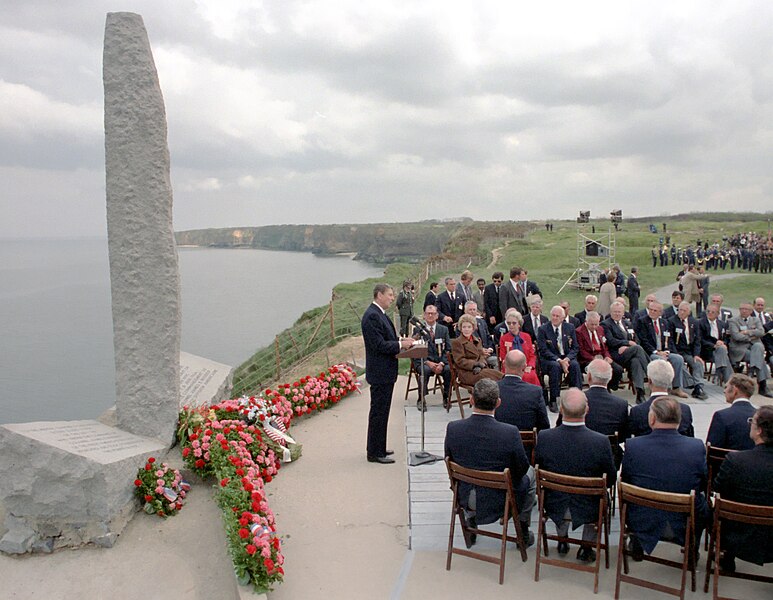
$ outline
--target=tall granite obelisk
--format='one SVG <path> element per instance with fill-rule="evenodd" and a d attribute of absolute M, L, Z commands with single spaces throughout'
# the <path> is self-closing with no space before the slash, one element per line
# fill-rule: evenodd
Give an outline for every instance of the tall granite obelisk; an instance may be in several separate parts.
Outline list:
<path fill-rule="evenodd" d="M 178 263 L 172 223 L 172 193 L 165 107 L 146 30 L 141 15 L 129 13 L 107 13 L 103 62 L 108 236 L 116 374 L 116 418 L 120 428 L 138 435 L 158 438 L 169 445 L 173 442 L 178 414 L 180 386 L 180 303 Z"/>

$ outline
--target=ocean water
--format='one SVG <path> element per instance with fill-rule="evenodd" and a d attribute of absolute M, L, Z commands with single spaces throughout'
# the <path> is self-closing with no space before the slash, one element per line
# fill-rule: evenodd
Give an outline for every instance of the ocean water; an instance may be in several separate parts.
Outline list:
<path fill-rule="evenodd" d="M 71 240 L 0 240 L 0 423 L 46 420 L 94 418 L 115 403 L 111 305 L 107 241 L 103 239 L 75 239 Z M 333 285 L 382 275 L 383 269 L 345 257 L 319 257 L 306 253 L 253 250 L 234 250 L 199 248 L 178 249 L 181 281 L 182 323 L 182 350 L 234 366 L 248 358 L 256 349 L 269 344 L 275 334 L 292 324 L 305 310 L 328 303 Z"/>

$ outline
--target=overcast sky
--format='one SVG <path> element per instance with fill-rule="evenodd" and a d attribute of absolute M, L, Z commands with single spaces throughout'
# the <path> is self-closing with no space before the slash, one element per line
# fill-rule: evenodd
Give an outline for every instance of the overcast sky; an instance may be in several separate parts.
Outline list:
<path fill-rule="evenodd" d="M 769 2 L 492 2 L 331 0 L 327 1 L 169 0 L 125 1 L 0 0 L 0 237 L 105 235 L 102 53 L 105 13 L 119 9 L 141 13 L 148 31 L 167 108 L 175 208 L 175 229 L 273 224 L 398 221 L 467 216 L 480 219 L 569 218 L 583 208 L 598 216 L 620 207 L 629 216 L 700 210 L 770 210 L 773 206 L 773 4 Z"/>

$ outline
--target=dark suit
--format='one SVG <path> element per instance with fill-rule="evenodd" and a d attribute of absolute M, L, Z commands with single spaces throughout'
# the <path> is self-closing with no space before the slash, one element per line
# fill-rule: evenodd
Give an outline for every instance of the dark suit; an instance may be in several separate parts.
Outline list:
<path fill-rule="evenodd" d="M 490 283 L 485 287 L 484 298 L 485 317 L 490 329 L 492 332 L 495 325 L 503 320 L 503 316 L 500 309 L 499 302 L 499 291 L 494 283 Z M 494 324 L 491 323 L 491 317 L 495 318 Z"/>
<path fill-rule="evenodd" d="M 441 374 L 443 380 L 444 398 L 449 397 L 451 379 L 450 374 L 450 368 L 448 364 L 447 353 L 451 347 L 451 342 L 447 327 L 437 322 L 434 326 L 434 336 L 422 335 L 420 338 L 427 342 L 428 355 L 425 360 L 424 371 L 424 378 L 425 394 L 433 372 L 425 361 L 429 361 L 443 364 L 443 370 Z M 421 366 L 420 359 L 413 359 L 415 369 L 418 373 Z M 431 327 L 427 324 L 428 329 Z"/>
<path fill-rule="evenodd" d="M 644 389 L 644 379 L 649 358 L 647 354 L 642 347 L 638 345 L 630 346 L 633 336 L 629 331 L 631 327 L 630 322 L 621 321 L 624 332 L 617 323 L 610 318 L 606 318 L 601 324 L 606 336 L 605 342 L 610 354 L 615 362 L 628 370 L 629 376 L 637 391 Z M 621 355 L 620 348 L 627 348 Z"/>
<path fill-rule="evenodd" d="M 459 287 L 457 287 L 453 301 L 447 289 L 438 295 L 435 303 L 438 311 L 438 320 L 449 328 L 450 335 L 454 337 L 453 325 L 457 322 L 459 317 L 464 313 L 464 305 L 466 301 L 466 297 Z M 450 316 L 452 320 L 450 324 L 444 321 L 445 316 Z"/>
<path fill-rule="evenodd" d="M 582 323 L 576 317 L 572 316 L 568 316 L 564 321 L 570 324 L 576 329 L 582 325 Z"/>
<path fill-rule="evenodd" d="M 754 415 L 756 409 L 747 399 L 737 399 L 730 407 L 714 412 L 709 429 L 706 441 L 715 447 L 737 450 L 746 450 L 754 448 L 754 443 L 749 436 L 750 432 L 750 426 L 748 419 Z"/>
<path fill-rule="evenodd" d="M 445 440 L 445 456 L 463 467 L 487 471 L 502 471 L 506 468 L 510 469 L 513 486 L 519 488 L 530 465 L 524 449 L 518 429 L 511 425 L 499 422 L 492 416 L 473 413 L 469 418 L 448 422 Z M 476 519 L 478 524 L 492 523 L 503 516 L 505 491 L 477 488 L 476 493 Z M 459 504 L 466 508 L 472 486 L 465 483 L 459 483 Z"/>
<path fill-rule="evenodd" d="M 671 365 L 674 371 L 673 388 L 681 388 L 683 384 L 682 380 L 684 364 L 684 360 L 682 356 L 677 353 L 670 327 L 667 321 L 662 318 L 658 319 L 659 322 L 660 336 L 657 335 L 654 322 L 648 315 L 647 317 L 638 321 L 635 327 L 635 331 L 638 342 L 650 358 L 655 359 L 654 355 L 656 351 L 661 350 L 670 352 L 667 360 Z M 658 336 L 660 342 L 658 345 Z"/>
<path fill-rule="evenodd" d="M 575 313 L 574 317 L 579 321 L 580 325 L 584 324 L 587 317 L 587 310 L 583 309 L 584 310 L 577 313 Z"/>
<path fill-rule="evenodd" d="M 535 295 L 539 295 L 542 299 L 543 295 L 537 284 L 533 281 L 527 279 L 526 284 L 526 296 Z"/>
<path fill-rule="evenodd" d="M 692 380 L 688 378 L 685 372 L 686 379 L 685 383 L 686 387 L 706 384 L 703 376 L 704 370 L 704 365 L 694 359 L 700 354 L 701 341 L 696 319 L 688 315 L 686 328 L 680 317 L 676 315 L 670 319 L 668 323 L 673 341 L 677 352 L 688 366 L 690 371 Z"/>
<path fill-rule="evenodd" d="M 727 326 L 725 322 L 718 318 L 715 321 L 717 329 L 717 337 L 713 336 L 711 325 L 705 312 L 697 322 L 697 329 L 700 340 L 700 355 L 706 362 L 713 362 L 716 371 L 720 378 L 721 383 L 726 382 L 732 374 L 732 369 L 730 364 L 727 346 L 716 346 L 717 342 L 721 341 L 727 344 Z"/>
<path fill-rule="evenodd" d="M 549 375 L 550 395 L 551 401 L 555 401 L 560 394 L 560 386 L 563 373 L 562 367 L 557 361 L 563 358 L 569 358 L 569 383 L 571 387 L 582 388 L 582 373 L 577 358 L 579 350 L 575 333 L 575 328 L 570 324 L 562 321 L 560 325 L 561 343 L 563 349 L 559 348 L 558 338 L 551 322 L 542 325 L 537 333 L 537 341 L 541 370 Z"/>
<path fill-rule="evenodd" d="M 626 450 L 622 466 L 621 479 L 625 482 L 652 490 L 686 494 L 696 490 L 696 545 L 708 515 L 708 506 L 702 492 L 705 488 L 707 473 L 705 445 L 700 440 L 685 437 L 673 429 L 658 429 L 645 436 L 632 439 L 626 442 Z M 673 534 L 673 540 L 683 545 L 686 528 L 686 517 L 682 514 L 672 513 L 635 505 L 630 505 L 627 518 L 628 525 L 641 544 L 645 552 L 651 553 L 669 525 Z"/>
<path fill-rule="evenodd" d="M 435 305 L 436 303 L 437 296 L 434 292 L 430 291 L 426 294 L 424 301 L 423 308 L 424 309 L 429 305 Z"/>
<path fill-rule="evenodd" d="M 501 405 L 495 411 L 496 420 L 516 426 L 520 430 L 530 430 L 535 427 L 540 431 L 551 428 L 546 409 L 543 399 L 541 388 L 524 381 L 519 377 L 514 375 L 506 375 L 498 384 L 500 392 Z"/>
<path fill-rule="evenodd" d="M 723 462 L 714 484 L 714 488 L 723 499 L 750 504 L 769 506 L 773 505 L 773 445 L 760 444 L 750 450 L 730 453 Z M 773 562 L 773 528 L 728 522 L 722 525 L 722 535 L 721 544 L 723 549 L 743 560 L 761 564 Z"/>
<path fill-rule="evenodd" d="M 388 420 L 394 384 L 397 378 L 398 362 L 396 356 L 400 351 L 400 344 L 393 323 L 379 306 L 372 302 L 362 317 L 361 326 L 366 353 L 366 380 L 370 384 L 371 400 L 368 425 L 367 456 L 382 457 L 386 455 L 386 441 Z"/>
<path fill-rule="evenodd" d="M 556 428 L 542 432 L 538 437 L 536 449 L 536 462 L 541 469 L 561 474 L 582 477 L 598 477 L 607 474 L 607 485 L 615 484 L 616 470 L 610 445 L 607 437 L 591 430 L 583 425 L 577 426 L 562 424 Z M 598 498 L 550 491 L 545 496 L 545 506 L 549 517 L 558 525 L 563 521 L 566 509 L 570 510 L 574 527 L 588 523 L 596 523 L 598 516 Z"/>
<path fill-rule="evenodd" d="M 628 403 L 624 400 L 615 396 L 602 386 L 592 386 L 584 391 L 588 402 L 589 411 L 585 419 L 586 428 L 608 436 L 617 432 L 619 441 L 623 442 L 630 437 L 629 426 Z M 619 467 L 622 460 L 623 451 L 619 444 L 613 453 L 616 467 Z M 559 414 L 558 424 L 562 423 L 562 418 Z"/>
<path fill-rule="evenodd" d="M 523 315 L 527 313 L 526 297 L 523 293 L 519 281 L 514 288 L 512 280 L 507 280 L 500 286 L 499 295 L 499 307 L 503 318 L 509 308 L 515 308 Z"/>
<path fill-rule="evenodd" d="M 536 346 L 537 342 L 537 332 L 534 328 L 533 320 L 533 316 L 529 313 L 523 316 L 524 322 L 522 327 L 522 331 L 529 334 L 531 338 L 534 345 Z M 544 315 L 540 315 L 539 318 L 540 322 L 540 326 L 545 324 L 549 322 L 549 321 Z"/>
<path fill-rule="evenodd" d="M 640 288 L 637 277 L 632 275 L 628 277 L 627 284 L 627 294 L 629 301 L 630 311 L 632 314 L 637 312 L 640 294 Z"/>
<path fill-rule="evenodd" d="M 648 435 L 652 431 L 648 422 L 648 415 L 650 407 L 653 401 L 657 396 L 652 395 L 646 402 L 632 407 L 630 411 L 629 420 L 629 427 L 630 435 L 639 437 Z M 678 432 L 684 436 L 689 437 L 694 437 L 694 430 L 691 411 L 687 404 L 680 402 L 681 412 L 681 420 Z"/>

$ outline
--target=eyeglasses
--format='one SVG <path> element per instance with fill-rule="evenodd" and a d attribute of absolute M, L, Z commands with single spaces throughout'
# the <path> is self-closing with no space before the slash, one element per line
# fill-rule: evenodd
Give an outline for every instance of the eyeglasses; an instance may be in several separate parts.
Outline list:
<path fill-rule="evenodd" d="M 747 417 L 747 423 L 751 425 L 751 424 L 755 424 L 754 419 L 753 417 L 749 417 L 748 419 Z"/>

